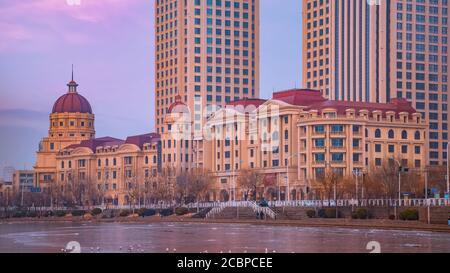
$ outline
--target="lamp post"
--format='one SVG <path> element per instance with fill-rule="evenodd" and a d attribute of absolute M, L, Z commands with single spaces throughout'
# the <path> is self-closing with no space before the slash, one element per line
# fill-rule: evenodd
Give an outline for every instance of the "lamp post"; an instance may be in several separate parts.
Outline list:
<path fill-rule="evenodd" d="M 400 206 L 401 198 L 401 176 L 403 169 L 401 163 L 397 160 L 393 158 L 390 159 L 397 163 L 399 167 L 398 168 L 398 196 L 399 204 Z"/>
<path fill-rule="evenodd" d="M 359 200 L 358 196 L 359 188 L 359 183 L 358 185 L 359 181 L 358 182 L 359 178 L 359 177 L 363 175 L 363 172 L 358 169 L 355 169 L 353 172 L 353 173 L 355 176 L 356 192 L 354 193 L 356 193 L 355 197 L 357 197 L 354 199 Z"/>

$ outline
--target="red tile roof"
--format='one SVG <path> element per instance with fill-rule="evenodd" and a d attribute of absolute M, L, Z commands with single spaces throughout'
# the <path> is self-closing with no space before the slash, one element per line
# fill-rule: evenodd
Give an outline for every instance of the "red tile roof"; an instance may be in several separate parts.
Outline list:
<path fill-rule="evenodd" d="M 301 106 L 307 106 L 315 103 L 327 101 L 321 94 L 320 91 L 315 90 L 303 89 L 293 89 L 289 90 L 277 92 L 273 93 L 273 100 L 279 100 L 292 105 Z"/>
<path fill-rule="evenodd" d="M 413 114 L 417 112 L 410 104 L 406 99 L 394 99 L 389 103 L 375 103 L 359 102 L 337 101 L 327 100 L 323 102 L 313 104 L 309 106 L 306 110 L 317 110 L 320 112 L 327 108 L 337 109 L 338 115 L 344 115 L 347 109 L 353 109 L 358 112 L 362 110 L 368 110 L 370 113 L 374 111 L 381 111 L 383 116 L 390 111 L 395 112 L 398 116 L 401 112 L 405 112 L 409 114 Z"/>
<path fill-rule="evenodd" d="M 121 145 L 125 143 L 124 140 L 114 138 L 110 137 L 102 137 L 104 138 L 99 138 L 82 141 L 80 144 L 77 144 L 71 145 L 65 148 L 66 149 L 86 148 L 90 148 L 93 152 L 94 151 L 98 148 L 96 147 L 105 146 L 110 146 Z"/>
<path fill-rule="evenodd" d="M 243 98 L 243 99 L 232 101 L 227 103 L 227 106 L 245 106 L 243 107 L 251 106 L 255 106 L 256 108 L 265 103 L 268 100 L 261 99 Z"/>
<path fill-rule="evenodd" d="M 150 133 L 148 134 L 133 136 L 128 137 L 125 142 L 127 144 L 133 144 L 137 146 L 142 149 L 144 144 L 150 143 L 151 144 L 158 142 L 161 139 L 159 134 L 154 133 Z"/>
<path fill-rule="evenodd" d="M 81 95 L 77 93 L 68 93 L 58 98 L 58 99 L 55 103 L 52 110 L 52 113 L 87 113 L 92 114 L 92 109 L 90 104 L 86 98 Z"/>
<path fill-rule="evenodd" d="M 337 109 L 338 115 L 343 115 L 349 109 L 354 109 L 355 111 L 368 110 L 370 113 L 377 110 L 382 111 L 383 116 L 387 111 L 392 111 L 397 114 L 404 112 L 411 114 L 416 113 L 416 111 L 406 99 L 392 99 L 390 103 L 374 103 L 360 102 L 338 101 L 328 100 L 321 95 L 320 91 L 305 89 L 294 89 L 290 90 L 273 93 L 273 99 L 282 101 L 292 105 L 303 106 L 308 107 L 304 110 L 317 110 L 320 112 L 327 108 Z"/>

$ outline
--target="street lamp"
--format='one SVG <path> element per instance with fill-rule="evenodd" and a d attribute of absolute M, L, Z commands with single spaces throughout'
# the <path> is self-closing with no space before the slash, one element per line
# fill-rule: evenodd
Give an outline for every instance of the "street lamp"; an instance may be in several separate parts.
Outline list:
<path fill-rule="evenodd" d="M 355 183 L 356 185 L 356 196 L 355 194 L 356 198 L 354 199 L 359 200 L 358 198 L 358 194 L 359 190 L 358 183 L 359 183 L 358 178 L 364 174 L 361 170 L 358 169 L 354 169 L 353 173 L 356 179 Z"/>
<path fill-rule="evenodd" d="M 402 172 L 407 172 L 407 169 L 404 169 L 399 161 L 393 158 L 389 158 L 392 160 L 397 163 L 399 167 L 398 170 L 398 196 L 399 204 L 400 206 L 401 198 L 401 176 Z"/>

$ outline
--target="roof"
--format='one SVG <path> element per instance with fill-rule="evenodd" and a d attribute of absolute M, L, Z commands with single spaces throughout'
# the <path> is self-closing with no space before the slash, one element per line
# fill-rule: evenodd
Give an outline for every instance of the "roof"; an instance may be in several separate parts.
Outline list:
<path fill-rule="evenodd" d="M 125 143 L 125 141 L 123 140 L 110 137 L 102 137 L 104 138 L 99 138 L 82 141 L 80 144 L 77 144 L 71 145 L 65 148 L 66 149 L 86 148 L 90 148 L 93 152 L 94 151 L 98 148 L 96 147 L 105 146 L 110 146 L 121 145 Z"/>
<path fill-rule="evenodd" d="M 147 134 L 140 135 L 127 137 L 127 140 L 116 139 L 118 138 L 107 137 L 92 139 L 83 141 L 79 144 L 70 145 L 64 149 L 88 148 L 92 150 L 92 151 L 96 151 L 98 147 L 115 146 L 119 146 L 125 144 L 133 144 L 137 146 L 141 149 L 143 148 L 144 144 L 149 143 L 154 143 L 160 141 L 160 135 L 155 133 L 151 133 Z"/>
<path fill-rule="evenodd" d="M 253 106 L 258 107 L 266 102 L 266 100 L 262 99 L 242 98 L 244 99 L 241 99 L 233 101 L 227 103 L 227 106 L 242 106 L 246 107 L 249 106 Z"/>
<path fill-rule="evenodd" d="M 150 133 L 148 134 L 133 136 L 131 136 L 126 139 L 125 144 L 133 144 L 137 146 L 142 149 L 144 144 L 151 143 L 155 143 L 159 141 L 161 139 L 159 134 L 154 133 Z"/>
<path fill-rule="evenodd" d="M 347 109 L 353 109 L 356 111 L 367 110 L 370 112 L 377 111 L 381 111 L 382 115 L 386 115 L 386 113 L 391 111 L 396 113 L 397 115 L 403 112 L 410 114 L 413 114 L 417 112 L 406 99 L 394 99 L 389 103 L 375 103 L 359 102 L 337 101 L 328 100 L 310 105 L 306 110 L 308 111 L 313 110 L 317 110 L 320 112 L 328 108 L 336 109 L 339 115 L 344 115 Z"/>
<path fill-rule="evenodd" d="M 316 90 L 304 89 L 292 89 L 290 90 L 275 92 L 272 99 L 282 101 L 289 104 L 299 106 L 308 106 L 315 103 L 327 101 L 327 99 L 322 96 L 320 91 Z"/>
<path fill-rule="evenodd" d="M 87 113 L 92 114 L 92 109 L 90 104 L 86 98 L 81 95 L 77 93 L 69 93 L 65 94 L 59 98 L 57 100 L 54 104 L 53 108 L 52 113 Z"/>

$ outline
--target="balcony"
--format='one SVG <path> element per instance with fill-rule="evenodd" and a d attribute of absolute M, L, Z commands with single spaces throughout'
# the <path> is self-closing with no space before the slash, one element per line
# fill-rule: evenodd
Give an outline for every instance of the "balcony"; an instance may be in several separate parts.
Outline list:
<path fill-rule="evenodd" d="M 330 134 L 334 136 L 344 136 L 346 134 L 345 131 L 331 131 Z"/>

